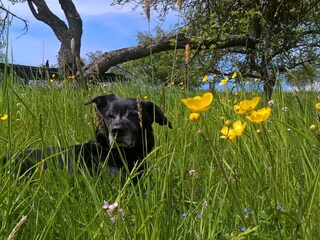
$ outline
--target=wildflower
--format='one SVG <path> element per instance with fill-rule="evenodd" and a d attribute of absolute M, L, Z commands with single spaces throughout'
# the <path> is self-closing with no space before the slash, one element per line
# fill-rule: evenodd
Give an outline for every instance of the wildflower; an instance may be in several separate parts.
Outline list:
<path fill-rule="evenodd" d="M 237 85 L 237 83 L 234 83 L 233 86 L 236 87 Z"/>
<path fill-rule="evenodd" d="M 56 80 L 53 79 L 48 80 L 51 82 L 49 83 L 52 83 Z"/>
<path fill-rule="evenodd" d="M 315 107 L 316 105 L 316 109 L 320 110 L 320 101 L 319 103 L 316 103 Z"/>
<path fill-rule="evenodd" d="M 245 226 L 241 226 L 240 229 L 241 232 L 245 232 L 246 231 L 246 227 Z"/>
<path fill-rule="evenodd" d="M 288 107 L 284 107 L 283 106 L 282 111 L 287 112 L 289 110 Z"/>
<path fill-rule="evenodd" d="M 274 104 L 275 106 L 275 101 L 274 100 L 270 100 L 268 103 L 268 106 L 271 108 Z"/>
<path fill-rule="evenodd" d="M 4 121 L 8 119 L 8 114 L 2 114 L 0 118 L 3 122 Z"/>
<path fill-rule="evenodd" d="M 107 210 L 107 215 L 108 213 L 109 218 L 113 223 L 117 221 L 118 220 L 118 216 L 114 214 L 114 212 L 117 208 L 118 207 L 118 203 L 116 202 L 112 204 L 110 204 L 106 201 L 104 201 L 104 203 L 102 207 L 102 208 Z M 119 210 L 118 208 L 118 213 L 122 216 L 124 216 L 125 215 L 124 210 L 120 208 Z"/>
<path fill-rule="evenodd" d="M 182 82 L 179 83 L 180 86 L 183 86 L 184 84 L 183 80 Z"/>
<path fill-rule="evenodd" d="M 224 124 L 224 126 L 227 126 L 228 127 L 232 125 L 232 121 L 230 120 L 226 120 Z"/>
<path fill-rule="evenodd" d="M 208 208 L 209 206 L 209 205 L 207 201 L 204 201 L 202 205 L 202 208 Z"/>
<path fill-rule="evenodd" d="M 249 83 L 249 81 L 246 81 L 245 84 L 248 85 Z"/>
<path fill-rule="evenodd" d="M 200 120 L 200 114 L 198 113 L 190 113 L 189 118 L 190 121 L 192 122 L 196 122 Z"/>
<path fill-rule="evenodd" d="M 186 217 L 187 215 L 186 211 L 185 213 L 184 211 L 181 215 L 182 217 Z"/>
<path fill-rule="evenodd" d="M 237 72 L 234 72 L 231 78 L 234 79 L 238 76 Z"/>
<path fill-rule="evenodd" d="M 223 78 L 225 79 L 221 80 L 220 85 L 225 85 L 229 80 L 229 78 Z"/>
<path fill-rule="evenodd" d="M 202 216 L 202 214 L 197 214 L 197 218 L 200 219 Z"/>
<path fill-rule="evenodd" d="M 196 176 L 194 177 L 198 176 L 198 174 L 197 170 L 192 169 L 188 171 L 188 174 L 191 176 Z"/>
<path fill-rule="evenodd" d="M 56 78 L 54 77 L 56 76 L 53 72 L 52 77 L 52 78 Z"/>
<path fill-rule="evenodd" d="M 240 137 L 242 134 L 247 124 L 245 121 L 243 124 L 241 120 L 238 120 L 232 124 L 233 125 L 229 127 L 227 126 L 223 126 L 223 128 L 221 130 L 222 135 L 221 138 L 230 140 L 234 140 L 236 137 Z"/>
<path fill-rule="evenodd" d="M 248 208 L 244 208 L 242 212 L 242 214 L 246 214 L 249 210 Z"/>
<path fill-rule="evenodd" d="M 283 211 L 284 210 L 284 206 L 280 205 L 277 205 L 276 208 L 277 211 Z"/>
<path fill-rule="evenodd" d="M 202 79 L 202 81 L 203 83 L 208 82 L 208 76 L 206 74 Z"/>
<path fill-rule="evenodd" d="M 317 129 L 317 125 L 313 124 L 311 126 L 310 124 L 309 130 L 312 131 L 316 131 Z"/>
<path fill-rule="evenodd" d="M 71 76 L 69 76 L 68 79 L 70 80 L 74 80 L 75 78 L 75 76 L 73 75 Z"/>
<path fill-rule="evenodd" d="M 234 111 L 238 114 L 243 114 L 253 110 L 254 109 L 255 109 L 260 100 L 260 97 L 255 97 L 251 100 L 247 100 L 241 101 L 238 105 L 234 105 Z"/>
<path fill-rule="evenodd" d="M 250 116 L 246 116 L 246 118 L 252 122 L 253 122 L 257 124 L 262 123 L 267 121 L 271 114 L 271 108 L 267 107 L 268 108 L 263 108 L 257 111 L 252 111 Z"/>
<path fill-rule="evenodd" d="M 148 96 L 147 96 L 142 97 L 146 100 L 147 98 L 148 100 Z"/>
<path fill-rule="evenodd" d="M 193 98 L 182 99 L 181 102 L 193 113 L 205 112 L 209 110 L 211 102 L 212 102 L 213 98 L 213 97 L 212 93 L 208 93 L 210 92 L 206 93 L 202 96 L 197 96 Z"/>

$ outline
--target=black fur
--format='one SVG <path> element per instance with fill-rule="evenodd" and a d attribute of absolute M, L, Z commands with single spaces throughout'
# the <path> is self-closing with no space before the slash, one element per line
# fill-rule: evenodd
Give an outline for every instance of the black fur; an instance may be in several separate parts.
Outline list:
<path fill-rule="evenodd" d="M 79 167 L 85 167 L 91 170 L 96 169 L 107 160 L 107 165 L 110 169 L 117 168 L 121 168 L 124 166 L 123 159 L 131 172 L 137 162 L 141 161 L 151 151 L 154 146 L 154 138 L 152 124 L 154 121 L 160 125 L 167 125 L 172 128 L 171 124 L 164 115 L 160 108 L 150 101 L 139 101 L 134 98 L 119 98 L 112 94 L 95 97 L 84 105 L 95 104 L 104 125 L 97 128 L 96 135 L 96 140 L 82 144 L 64 148 L 59 148 L 49 147 L 43 150 L 39 148 L 31 149 L 26 150 L 23 154 L 19 154 L 18 160 L 22 161 L 20 169 L 20 174 L 34 170 L 37 165 L 45 169 L 50 165 L 51 161 L 57 162 L 60 167 L 67 167 L 69 172 L 73 173 L 75 169 L 73 165 L 76 161 Z M 2 161 L 6 162 L 9 157 L 5 157 Z"/>

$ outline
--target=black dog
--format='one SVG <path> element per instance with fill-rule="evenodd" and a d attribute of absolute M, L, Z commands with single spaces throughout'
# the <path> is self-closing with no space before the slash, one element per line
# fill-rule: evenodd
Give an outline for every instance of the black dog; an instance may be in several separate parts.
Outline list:
<path fill-rule="evenodd" d="M 107 160 L 107 165 L 110 169 L 121 168 L 126 164 L 130 172 L 151 150 L 154 146 L 154 138 L 152 124 L 154 121 L 160 125 L 167 125 L 172 128 L 171 124 L 167 119 L 159 107 L 150 101 L 143 101 L 133 98 L 119 98 L 112 94 L 95 97 L 84 105 L 95 104 L 98 121 L 98 127 L 96 131 L 96 140 L 70 147 L 57 149 L 53 147 L 43 150 L 38 148 L 34 149 L 29 149 L 18 157 L 22 161 L 20 169 L 20 174 L 34 170 L 37 165 L 45 169 L 48 167 L 48 159 L 58 159 L 58 164 L 61 167 L 67 167 L 70 173 L 74 173 L 74 163 L 77 163 L 79 167 L 85 167 L 89 170 L 98 169 L 96 168 Z"/>

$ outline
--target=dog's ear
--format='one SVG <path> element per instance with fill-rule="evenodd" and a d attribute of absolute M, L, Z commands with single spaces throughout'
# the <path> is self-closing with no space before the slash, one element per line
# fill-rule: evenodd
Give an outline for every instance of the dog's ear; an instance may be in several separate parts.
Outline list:
<path fill-rule="evenodd" d="M 170 121 L 168 121 L 166 117 L 162 111 L 160 107 L 150 101 L 141 101 L 141 103 L 143 107 L 146 111 L 149 116 L 152 120 L 152 122 L 155 122 L 159 124 L 160 125 L 166 125 L 171 129 L 172 129 L 172 125 Z"/>
<path fill-rule="evenodd" d="M 100 109 L 107 106 L 109 102 L 115 99 L 117 97 L 113 94 L 109 94 L 107 95 L 102 95 L 94 98 L 85 103 L 85 105 L 89 105 L 90 104 L 95 103 L 98 109 Z"/>

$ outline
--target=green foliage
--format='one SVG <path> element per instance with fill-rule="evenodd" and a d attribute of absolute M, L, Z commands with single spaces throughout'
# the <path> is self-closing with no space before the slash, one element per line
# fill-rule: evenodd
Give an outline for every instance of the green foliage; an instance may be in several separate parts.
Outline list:
<path fill-rule="evenodd" d="M 162 19 L 173 11 L 177 11 L 181 19 L 179 31 L 188 36 L 193 44 L 194 48 L 202 50 L 202 54 L 196 54 L 193 60 L 196 64 L 191 62 L 186 74 L 193 76 L 193 70 L 199 77 L 211 73 L 218 73 L 222 77 L 236 70 L 242 73 L 243 79 L 256 78 L 264 81 L 266 94 L 270 99 L 273 86 L 276 81 L 277 71 L 286 74 L 288 69 L 295 71 L 300 69 L 303 65 L 308 64 L 319 69 L 319 25 L 319 12 L 320 6 L 318 0 L 297 0 L 291 1 L 279 0 L 264 1 L 260 0 L 252 1 L 248 0 L 238 1 L 225 0 L 221 1 L 181 1 L 182 5 L 180 11 L 175 1 L 162 0 L 160 1 L 148 1 L 150 6 L 158 16 Z M 236 41 L 242 37 L 248 37 L 247 45 Z M 126 1 L 117 0 L 116 4 L 124 4 L 131 1 Z M 144 1 L 137 1 L 136 5 L 142 5 Z M 167 65 L 165 60 L 164 63 L 154 61 L 158 64 Z M 232 63 L 226 63 L 224 59 L 229 59 Z M 176 52 L 177 60 L 180 54 Z M 157 64 L 154 68 L 160 68 Z M 298 81 L 304 81 L 304 77 Z M 178 69 L 182 68 L 177 64 Z"/>
<path fill-rule="evenodd" d="M 0 152 L 18 152 L 29 147 L 41 147 L 51 145 L 65 146 L 93 139 L 95 125 L 94 108 L 82 105 L 85 101 L 100 94 L 112 92 L 119 96 L 147 98 L 161 106 L 173 126 L 172 130 L 154 124 L 156 147 L 146 158 L 148 167 L 139 187 L 132 185 L 129 180 L 123 184 L 118 177 L 112 178 L 104 174 L 91 175 L 86 172 L 70 175 L 65 171 L 52 168 L 42 172 L 38 170 L 31 178 L 19 177 L 7 173 L 9 165 L 0 165 L 0 206 L 1 210 L 0 227 L 0 236 L 6 238 L 15 230 L 15 239 L 242 239 L 246 238 L 263 239 L 317 239 L 320 235 L 318 224 L 320 220 L 319 183 L 320 170 L 319 166 L 319 123 L 315 106 L 317 95 L 312 92 L 290 93 L 276 92 L 270 120 L 262 125 L 249 124 L 241 137 L 231 142 L 220 139 L 220 132 L 225 120 L 246 119 L 241 115 L 235 115 L 232 102 L 251 98 L 256 93 L 242 92 L 237 96 L 224 92 L 215 92 L 211 109 L 201 114 L 201 121 L 193 123 L 188 120 L 188 111 L 181 103 L 181 99 L 203 94 L 200 92 L 179 91 L 174 88 L 160 87 L 148 87 L 148 82 L 133 80 L 128 84 L 116 83 L 106 89 L 101 85 L 91 86 L 87 91 L 69 83 L 58 87 L 25 87 L 11 83 L 12 79 L 8 77 L 1 89 L 1 103 L 0 114 L 8 113 L 9 119 L 0 121 Z M 105 200 L 110 203 L 119 202 L 118 209 L 124 209 L 124 217 L 117 211 L 118 221 L 112 222 L 103 206 Z M 312 123 L 318 126 L 316 130 L 308 130 Z M 261 101 L 258 108 L 266 106 L 267 102 Z"/>

